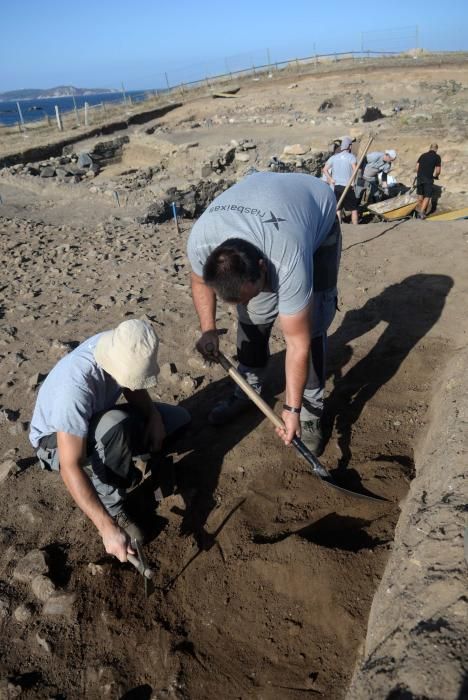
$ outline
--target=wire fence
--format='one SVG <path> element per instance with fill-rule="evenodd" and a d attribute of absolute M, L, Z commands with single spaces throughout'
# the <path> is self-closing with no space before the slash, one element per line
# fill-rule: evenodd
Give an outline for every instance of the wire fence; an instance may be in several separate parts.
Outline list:
<path fill-rule="evenodd" d="M 157 89 L 138 94 L 126 93 L 122 86 L 121 100 L 114 95 L 112 101 L 104 100 L 98 104 L 85 104 L 80 109 L 75 105 L 71 111 L 63 112 L 58 104 L 54 104 L 56 114 L 47 113 L 30 121 L 24 120 L 18 103 L 18 121 L 12 125 L 0 125 L 0 137 L 11 137 L 15 141 L 20 135 L 24 136 L 58 131 L 66 133 L 77 130 L 84 131 L 112 122 L 127 121 L 135 114 L 152 110 L 186 98 L 189 92 L 193 97 L 198 90 L 200 94 L 228 91 L 233 87 L 235 82 L 247 78 L 255 80 L 270 80 L 290 74 L 295 75 L 311 73 L 326 70 L 334 63 L 343 62 L 361 62 L 382 57 L 405 57 L 401 51 L 387 51 L 366 49 L 361 51 L 321 53 L 282 61 L 271 61 L 269 49 L 256 52 L 227 57 L 214 64 L 210 63 L 209 68 L 203 64 L 194 64 L 188 72 L 186 68 L 178 72 L 155 74 L 155 83 L 164 86 Z M 417 28 L 408 28 L 408 41 L 414 38 L 413 30 Z M 370 38 L 363 36 L 363 46 Z M 374 39 L 379 42 L 379 37 L 374 34 Z M 204 78 L 197 77 L 204 73 Z M 205 66 L 208 72 L 202 71 Z"/>
<path fill-rule="evenodd" d="M 85 102 L 82 107 L 76 107 L 67 111 L 62 110 L 58 104 L 54 104 L 54 113 L 42 109 L 43 114 L 27 121 L 23 117 L 21 106 L 18 107 L 18 119 L 14 124 L 0 125 L 0 135 L 17 134 L 38 134 L 49 131 L 55 131 L 68 132 L 79 129 L 85 129 L 103 125 L 113 121 L 124 121 L 136 113 L 156 107 L 160 101 L 160 93 L 156 91 L 148 91 L 142 97 L 141 92 L 138 100 L 133 99 L 131 94 L 125 94 L 119 99 L 92 104 Z"/>

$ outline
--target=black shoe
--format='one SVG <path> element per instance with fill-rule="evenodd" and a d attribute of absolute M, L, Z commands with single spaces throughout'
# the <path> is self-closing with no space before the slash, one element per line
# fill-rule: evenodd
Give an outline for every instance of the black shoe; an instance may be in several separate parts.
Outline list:
<path fill-rule="evenodd" d="M 319 417 L 315 417 L 307 421 L 301 421 L 301 439 L 302 441 L 314 456 L 318 457 L 324 452 L 324 442 L 321 424 L 321 420 Z"/>
<path fill-rule="evenodd" d="M 222 401 L 215 405 L 208 417 L 208 420 L 211 425 L 223 425 L 244 412 L 252 405 L 249 400 L 239 397 L 235 394 L 232 394 L 229 398 Z"/>

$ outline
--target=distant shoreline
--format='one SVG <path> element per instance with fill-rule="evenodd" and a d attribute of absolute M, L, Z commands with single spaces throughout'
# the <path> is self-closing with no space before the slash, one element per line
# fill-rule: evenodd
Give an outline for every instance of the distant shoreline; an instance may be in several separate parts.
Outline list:
<path fill-rule="evenodd" d="M 18 105 L 21 111 L 23 120 L 27 123 L 43 119 L 47 116 L 51 118 L 55 118 L 55 106 L 58 106 L 62 114 L 73 111 L 75 107 L 81 110 L 87 102 L 91 108 L 102 103 L 109 104 L 121 102 L 125 104 L 125 96 L 133 102 L 139 102 L 145 99 L 148 93 L 153 91 L 126 91 L 124 96 L 123 91 L 110 91 L 102 93 L 83 93 L 78 95 L 40 96 L 34 98 L 0 99 L 0 126 L 13 126 L 20 121 Z"/>
<path fill-rule="evenodd" d="M 93 96 L 100 95 L 123 94 L 121 90 L 105 89 L 101 91 L 91 91 L 69 94 L 71 93 L 65 94 L 41 95 L 26 97 L 5 97 L 0 95 L 0 103 L 7 102 L 15 102 L 50 99 L 71 98 L 79 98 L 92 95 Z M 141 92 L 139 91 L 128 91 L 128 95 L 132 92 Z"/>

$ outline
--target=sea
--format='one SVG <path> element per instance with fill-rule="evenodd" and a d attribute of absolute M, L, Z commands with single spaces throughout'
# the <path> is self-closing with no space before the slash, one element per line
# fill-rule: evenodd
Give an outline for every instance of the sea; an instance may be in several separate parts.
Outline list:
<path fill-rule="evenodd" d="M 51 117 L 55 117 L 55 106 L 57 105 L 62 113 L 73 111 L 75 106 L 72 96 L 54 97 L 18 100 L 25 123 L 44 119 L 47 114 Z M 124 102 L 124 96 L 122 92 L 111 92 L 113 93 L 92 94 L 75 96 L 74 100 L 78 109 L 83 108 L 86 101 L 90 106 L 103 103 Z M 0 101 L 0 125 L 14 125 L 20 121 L 20 118 L 17 105 L 17 101 Z M 132 102 L 139 102 L 144 100 L 154 91 L 129 91 L 125 93 L 127 98 L 130 97 Z"/>

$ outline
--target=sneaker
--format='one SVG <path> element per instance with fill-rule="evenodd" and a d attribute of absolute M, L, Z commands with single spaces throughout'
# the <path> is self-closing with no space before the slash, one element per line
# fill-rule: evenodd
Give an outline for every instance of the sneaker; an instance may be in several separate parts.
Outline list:
<path fill-rule="evenodd" d="M 133 521 L 131 519 L 123 509 L 114 518 L 119 527 L 123 529 L 127 534 L 131 540 L 136 540 L 141 543 L 143 543 L 145 539 L 144 533 L 138 525 Z"/>
<path fill-rule="evenodd" d="M 239 397 L 235 394 L 232 394 L 228 399 L 221 401 L 214 406 L 208 417 L 208 420 L 211 425 L 222 425 L 244 412 L 252 405 L 249 400 Z"/>
<path fill-rule="evenodd" d="M 301 439 L 302 441 L 314 456 L 318 457 L 324 452 L 324 443 L 321 425 L 321 420 L 319 417 L 315 417 L 307 421 L 301 421 Z"/>

